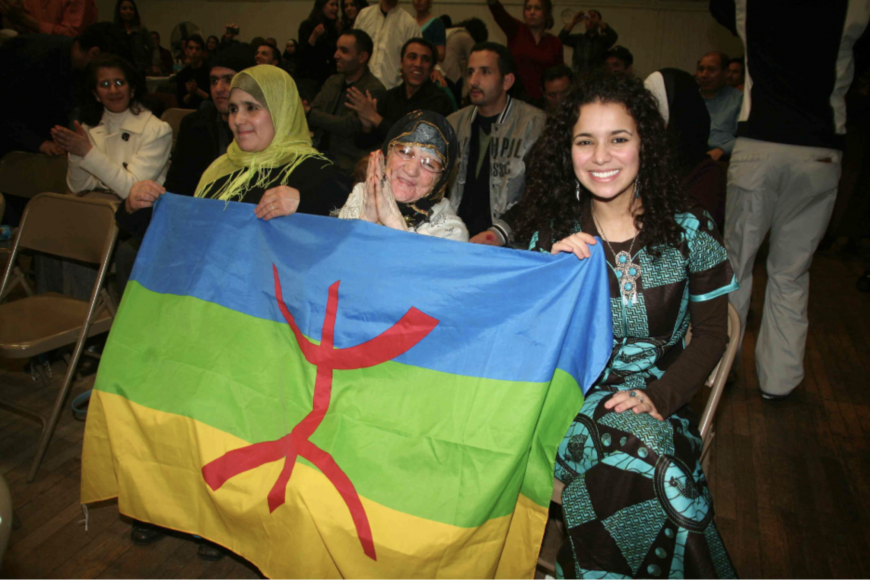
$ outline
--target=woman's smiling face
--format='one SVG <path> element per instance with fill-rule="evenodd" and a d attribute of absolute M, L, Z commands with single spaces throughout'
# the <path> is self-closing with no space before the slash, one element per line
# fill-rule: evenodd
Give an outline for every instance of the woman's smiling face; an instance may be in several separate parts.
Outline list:
<path fill-rule="evenodd" d="M 388 173 L 393 194 L 397 201 L 403 203 L 412 203 L 424 197 L 430 193 L 439 176 L 438 170 L 442 170 L 440 162 L 432 149 L 428 148 L 413 147 L 402 144 L 398 144 L 390 148 L 386 163 L 386 169 Z M 423 166 L 430 160 L 427 165 L 428 169 Z M 401 155 L 397 150 L 401 150 Z"/>
<path fill-rule="evenodd" d="M 241 149 L 247 152 L 257 152 L 265 150 L 272 142 L 275 132 L 270 112 L 250 94 L 240 88 L 232 88 L 229 100 L 229 124 L 235 139 Z"/>
<path fill-rule="evenodd" d="M 573 129 L 572 148 L 572 159 L 575 176 L 585 188 L 598 198 L 607 200 L 613 199 L 626 192 L 633 192 L 634 184 L 640 168 L 640 146 L 641 142 L 636 123 L 622 104 L 598 102 L 584 105 L 580 109 L 579 118 Z"/>

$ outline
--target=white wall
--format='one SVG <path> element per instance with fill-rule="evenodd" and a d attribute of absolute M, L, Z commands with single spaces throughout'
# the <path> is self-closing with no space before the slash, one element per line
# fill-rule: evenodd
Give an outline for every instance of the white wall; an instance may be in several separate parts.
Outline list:
<path fill-rule="evenodd" d="M 557 33 L 562 28 L 561 15 L 563 10 L 598 9 L 619 34 L 618 43 L 628 48 L 635 55 L 635 71 L 642 76 L 663 67 L 676 67 L 693 72 L 697 61 L 707 50 L 723 50 L 731 56 L 743 54 L 741 42 L 711 18 L 705 0 L 670 1 L 664 0 L 614 0 L 581 5 L 563 0 L 555 0 L 556 26 L 552 32 Z M 296 37 L 299 23 L 306 18 L 313 4 L 313 0 L 137 0 L 144 26 L 160 33 L 165 47 L 175 25 L 182 21 L 191 21 L 200 27 L 204 37 L 210 34 L 220 36 L 227 23 L 237 23 L 241 29 L 240 40 L 247 41 L 255 36 L 276 37 L 282 45 L 287 39 Z M 492 41 L 505 42 L 504 35 L 494 22 L 483 0 L 461 1 L 435 0 L 432 11 L 437 14 L 449 13 L 455 23 L 475 15 L 487 23 Z M 101 19 L 111 19 L 116 0 L 97 0 Z M 503 0 L 512 14 L 521 18 L 522 4 L 520 0 Z M 413 6 L 408 2 L 402 2 L 401 7 L 413 14 Z M 571 49 L 565 48 L 565 61 L 570 64 Z M 574 31 L 583 30 L 582 23 Z"/>

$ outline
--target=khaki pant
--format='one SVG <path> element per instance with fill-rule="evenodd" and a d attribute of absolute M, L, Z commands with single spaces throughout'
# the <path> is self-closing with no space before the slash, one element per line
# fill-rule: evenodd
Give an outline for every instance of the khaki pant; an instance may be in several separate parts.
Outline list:
<path fill-rule="evenodd" d="M 808 328 L 807 309 L 809 286 L 809 271 L 813 255 L 825 231 L 834 206 L 841 169 L 841 153 L 837 150 L 779 144 L 738 137 L 731 160 L 728 176 L 725 228 L 725 244 L 741 289 L 730 294 L 730 301 L 740 315 L 741 329 L 745 329 L 752 288 L 752 272 L 756 255 L 768 231 L 770 235 L 770 250 L 766 265 L 768 277 L 760 332 L 756 348 L 757 370 L 762 391 L 774 395 L 788 395 L 804 377 L 803 361 Z"/>

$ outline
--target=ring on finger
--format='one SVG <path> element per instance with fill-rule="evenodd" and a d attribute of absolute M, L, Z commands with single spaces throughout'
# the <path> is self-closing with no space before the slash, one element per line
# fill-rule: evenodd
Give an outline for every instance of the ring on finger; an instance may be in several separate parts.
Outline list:
<path fill-rule="evenodd" d="M 634 391 L 630 391 L 629 397 L 633 398 L 637 397 L 637 393 Z"/>
<path fill-rule="evenodd" d="M 270 206 L 271 211 L 275 211 L 275 205 L 273 202 Z"/>
<path fill-rule="evenodd" d="M 640 403 L 644 403 L 645 400 L 643 396 L 639 396 L 639 401 Z"/>

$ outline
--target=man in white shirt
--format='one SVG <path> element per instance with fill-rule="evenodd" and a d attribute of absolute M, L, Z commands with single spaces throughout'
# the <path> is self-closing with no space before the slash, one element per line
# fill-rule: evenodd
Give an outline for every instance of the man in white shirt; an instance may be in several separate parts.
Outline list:
<path fill-rule="evenodd" d="M 353 27 L 364 31 L 373 39 L 374 51 L 369 64 L 370 71 L 380 80 L 387 90 L 391 89 L 401 84 L 401 48 L 410 39 L 422 36 L 419 25 L 411 15 L 398 7 L 398 0 L 380 0 L 379 4 L 364 8 L 359 14 Z"/>

